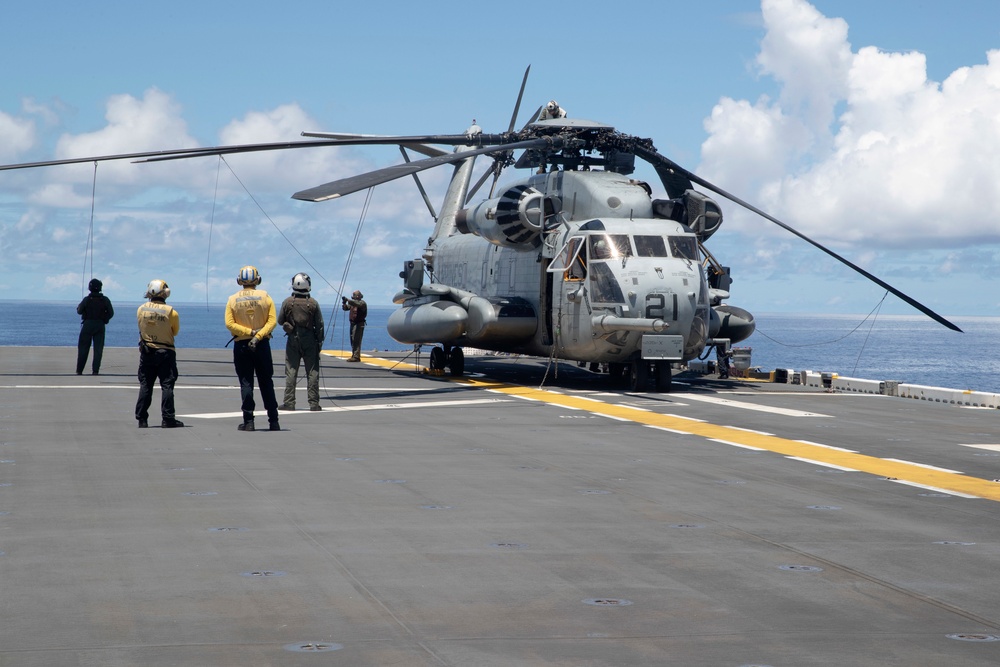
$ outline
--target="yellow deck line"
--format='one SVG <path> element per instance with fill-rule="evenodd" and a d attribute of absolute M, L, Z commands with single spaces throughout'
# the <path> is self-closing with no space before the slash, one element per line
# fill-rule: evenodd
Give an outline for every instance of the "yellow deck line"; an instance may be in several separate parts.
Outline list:
<path fill-rule="evenodd" d="M 1000 483 L 899 461 L 890 461 L 876 457 L 782 438 L 704 422 L 698 422 L 631 407 L 604 402 L 593 398 L 568 395 L 553 391 L 490 381 L 444 376 L 443 379 L 515 397 L 542 402 L 613 418 L 757 448 L 788 456 L 837 466 L 895 480 L 978 497 L 1000 502 Z M 412 364 L 371 357 L 362 357 L 363 362 L 385 368 L 419 368 Z"/>

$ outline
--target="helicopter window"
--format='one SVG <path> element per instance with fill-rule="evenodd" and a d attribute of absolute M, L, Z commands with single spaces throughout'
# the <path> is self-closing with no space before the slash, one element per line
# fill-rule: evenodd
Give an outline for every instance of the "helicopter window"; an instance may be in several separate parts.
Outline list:
<path fill-rule="evenodd" d="M 671 236 L 668 237 L 671 255 L 675 257 L 698 261 L 698 252 L 695 237 Z"/>
<path fill-rule="evenodd" d="M 583 280 L 586 276 L 586 270 L 584 257 L 581 251 L 583 247 L 583 241 L 582 237 L 574 237 L 569 240 L 549 266 L 548 271 L 552 272 L 563 271 L 565 280 Z"/>
<path fill-rule="evenodd" d="M 624 297 L 617 278 L 606 262 L 599 261 L 590 264 L 591 299 L 595 303 L 624 303 Z"/>
<path fill-rule="evenodd" d="M 663 236 L 658 236 L 635 235 L 634 239 L 637 257 L 669 257 Z"/>
<path fill-rule="evenodd" d="M 631 246 L 627 235 L 617 234 L 594 234 L 589 237 L 590 258 L 594 260 L 601 260 L 632 256 Z"/>

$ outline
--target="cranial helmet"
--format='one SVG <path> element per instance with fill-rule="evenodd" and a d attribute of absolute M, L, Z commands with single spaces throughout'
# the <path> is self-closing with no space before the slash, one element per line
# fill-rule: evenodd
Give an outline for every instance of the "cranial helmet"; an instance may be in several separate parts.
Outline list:
<path fill-rule="evenodd" d="M 158 279 L 154 279 L 148 284 L 145 296 L 147 298 L 157 298 L 165 300 L 170 296 L 170 289 L 166 282 Z"/>
<path fill-rule="evenodd" d="M 254 286 L 259 285 L 261 281 L 261 277 L 255 266 L 248 265 L 241 268 L 237 280 L 238 284 L 245 286 Z"/>
<path fill-rule="evenodd" d="M 363 295 L 360 290 L 355 290 L 352 295 L 352 298 L 357 299 L 362 299 Z"/>
<path fill-rule="evenodd" d="M 91 292 L 100 292 L 104 284 L 97 278 L 92 278 L 89 283 L 88 288 Z"/>
<path fill-rule="evenodd" d="M 308 294 L 311 290 L 311 280 L 310 276 L 304 273 L 297 273 L 292 280 L 292 291 L 299 293 Z"/>

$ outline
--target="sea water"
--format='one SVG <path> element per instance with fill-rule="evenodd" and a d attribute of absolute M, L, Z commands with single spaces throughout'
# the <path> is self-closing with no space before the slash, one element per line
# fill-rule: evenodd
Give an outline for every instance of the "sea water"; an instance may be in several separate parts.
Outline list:
<path fill-rule="evenodd" d="M 833 373 L 843 376 L 1000 393 L 1000 353 L 996 339 L 1000 332 L 1000 318 L 964 317 L 951 318 L 965 333 L 956 333 L 921 315 L 866 318 L 862 315 L 756 314 L 757 332 L 735 347 L 750 348 L 751 365 L 767 371 L 778 368 Z M 80 324 L 75 302 L 0 301 L 0 346 L 41 346 L 76 347 Z M 225 348 L 231 337 L 224 324 L 224 304 L 177 304 L 173 304 L 181 316 L 181 331 L 176 340 L 180 356 L 185 348 Z M 138 336 L 135 315 L 139 302 L 115 302 L 115 316 L 106 329 L 106 347 L 137 347 Z M 413 348 L 395 341 L 386 333 L 386 322 L 396 307 L 370 307 L 363 345 L 364 351 L 408 351 Z M 323 308 L 327 349 L 349 349 L 349 325 L 345 313 L 339 306 Z M 67 352 L 67 369 L 75 369 L 75 349 Z M 278 329 L 272 347 L 280 350 L 284 334 Z M 715 359 L 710 351 L 706 358 Z"/>

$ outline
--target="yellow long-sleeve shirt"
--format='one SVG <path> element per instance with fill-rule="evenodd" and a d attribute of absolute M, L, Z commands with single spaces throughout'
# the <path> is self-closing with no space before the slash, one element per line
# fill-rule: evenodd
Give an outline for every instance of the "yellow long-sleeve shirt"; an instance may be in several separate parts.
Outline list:
<path fill-rule="evenodd" d="M 256 329 L 258 338 L 268 338 L 277 324 L 276 312 L 274 303 L 270 296 L 263 290 L 250 288 L 240 290 L 228 299 L 225 315 L 226 327 L 238 341 L 250 339 Z"/>
<path fill-rule="evenodd" d="M 137 309 L 137 322 L 141 340 L 150 348 L 174 349 L 174 338 L 180 331 L 179 316 L 176 310 L 162 301 L 154 301 L 150 300 Z"/>

